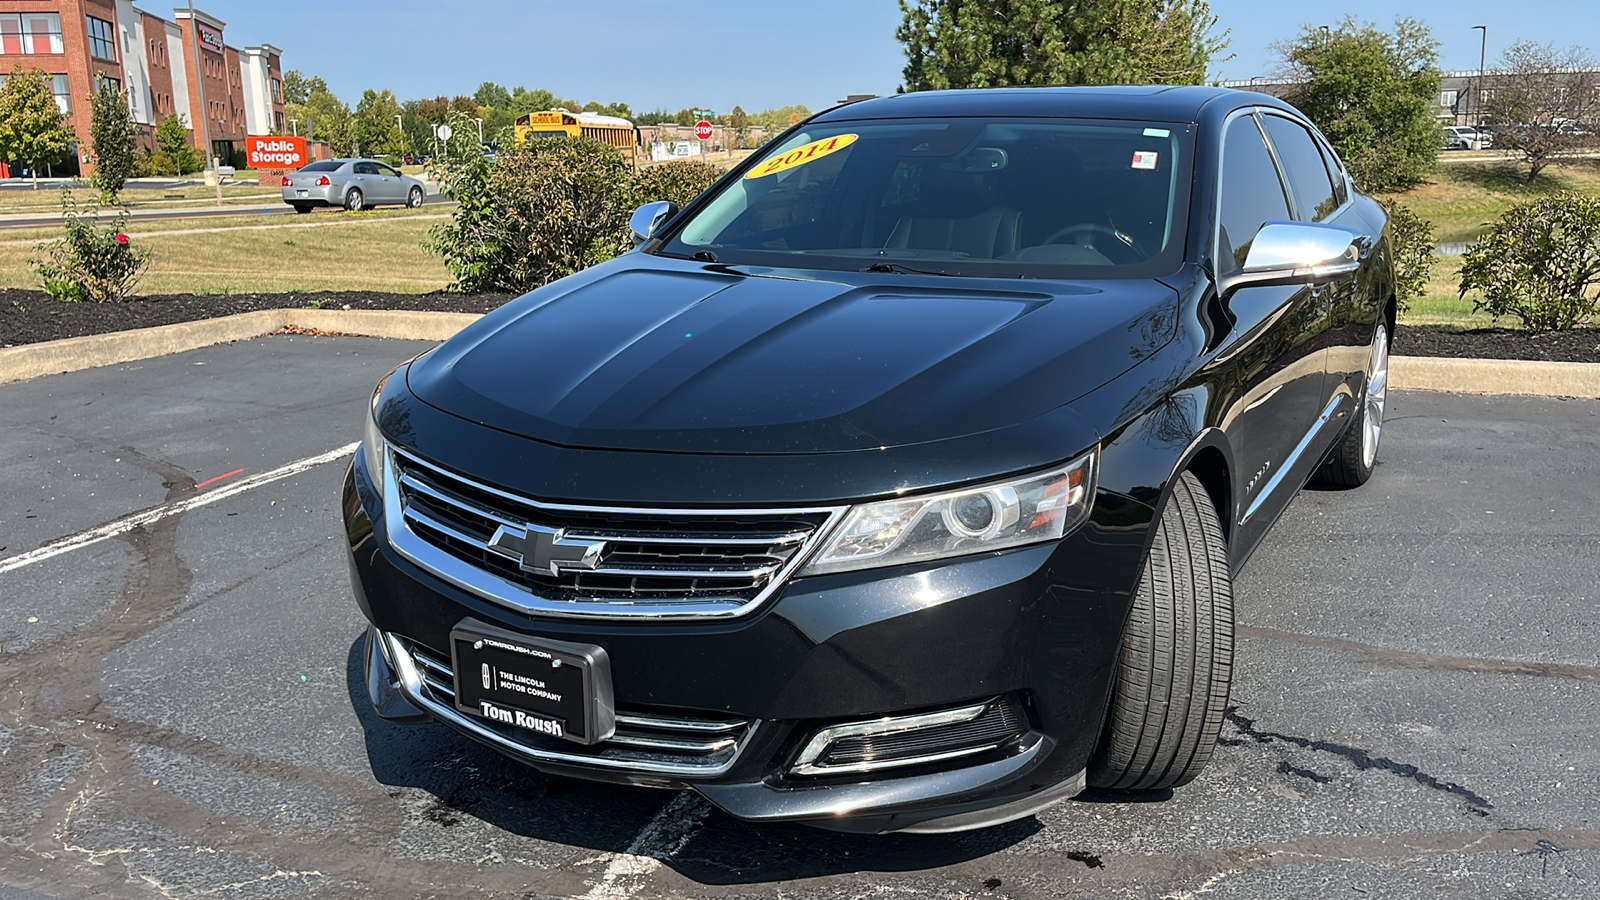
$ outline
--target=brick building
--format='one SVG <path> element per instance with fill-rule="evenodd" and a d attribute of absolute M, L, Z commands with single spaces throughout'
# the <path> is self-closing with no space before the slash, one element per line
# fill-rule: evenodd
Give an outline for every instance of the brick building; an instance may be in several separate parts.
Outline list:
<path fill-rule="evenodd" d="M 0 79 L 19 68 L 43 70 L 79 139 L 73 157 L 48 174 L 86 174 L 89 168 L 89 98 L 100 81 L 109 81 L 126 93 L 133 118 L 140 125 L 146 146 L 153 146 L 153 131 L 169 114 L 182 114 L 190 127 L 192 146 L 227 164 L 243 146 L 245 136 L 283 130 L 281 49 L 265 44 L 240 50 L 226 44 L 224 22 L 199 10 L 175 9 L 170 21 L 137 6 L 130 0 L 0 0 Z"/>

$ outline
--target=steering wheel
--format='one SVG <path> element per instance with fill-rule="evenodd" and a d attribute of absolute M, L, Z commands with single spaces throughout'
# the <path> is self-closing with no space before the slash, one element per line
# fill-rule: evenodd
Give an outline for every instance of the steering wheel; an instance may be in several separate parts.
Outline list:
<path fill-rule="evenodd" d="M 1112 227 L 1096 223 L 1080 223 L 1058 229 L 1046 238 L 1044 244 L 1067 243 L 1066 238 L 1076 238 L 1072 242 L 1095 250 L 1104 254 L 1106 249 L 1117 251 L 1126 258 L 1131 256 L 1133 261 L 1143 260 L 1147 256 L 1136 243 L 1129 243 L 1124 239 L 1125 235 Z M 1110 238 L 1107 247 L 1103 248 L 1090 239 L 1090 235 L 1102 235 Z"/>

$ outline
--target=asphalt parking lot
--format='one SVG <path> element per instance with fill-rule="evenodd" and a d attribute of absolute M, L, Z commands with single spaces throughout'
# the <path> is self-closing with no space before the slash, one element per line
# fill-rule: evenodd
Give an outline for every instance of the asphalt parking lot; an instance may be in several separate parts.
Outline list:
<path fill-rule="evenodd" d="M 359 659 L 364 625 L 348 592 L 337 491 L 373 383 L 426 344 L 358 338 L 274 337 L 0 387 L 0 899 L 107 897 L 735 897 L 1600 898 L 1600 401 L 1392 393 L 1379 471 L 1356 493 L 1304 491 L 1239 579 L 1240 665 L 1222 748 L 1200 781 L 1164 796 L 1090 793 L 1030 820 L 966 835 L 860 837 L 738 823 L 689 795 L 546 778 L 436 726 L 389 726 L 367 708 Z"/>

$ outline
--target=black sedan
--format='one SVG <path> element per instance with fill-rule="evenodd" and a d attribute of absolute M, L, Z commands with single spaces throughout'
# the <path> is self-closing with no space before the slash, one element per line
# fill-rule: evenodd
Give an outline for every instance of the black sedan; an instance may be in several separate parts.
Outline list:
<path fill-rule="evenodd" d="M 1384 210 L 1358 191 L 1324 138 L 1296 110 L 1263 94 L 1185 87 L 1001 90 L 900 95 L 832 109 L 794 127 L 683 209 L 652 203 L 633 217 L 638 250 L 514 300 L 380 383 L 344 496 L 355 595 L 370 624 L 366 682 L 377 713 L 394 721 L 437 721 L 548 773 L 696 791 L 732 816 L 865 832 L 966 830 L 1024 817 L 1085 788 L 1168 789 L 1195 779 L 1211 758 L 1228 700 L 1234 652 L 1232 578 L 1307 479 L 1353 488 L 1372 475 L 1381 431 L 1395 292 Z"/>

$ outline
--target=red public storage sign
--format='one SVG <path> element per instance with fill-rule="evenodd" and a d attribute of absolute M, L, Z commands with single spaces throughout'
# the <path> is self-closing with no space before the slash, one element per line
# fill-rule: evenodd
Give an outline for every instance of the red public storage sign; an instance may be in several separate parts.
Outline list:
<path fill-rule="evenodd" d="M 247 163 L 251 169 L 298 169 L 310 162 L 306 139 L 301 137 L 269 136 L 249 136 L 246 140 Z"/>
<path fill-rule="evenodd" d="M 704 120 L 697 122 L 694 128 L 695 137 L 703 141 L 711 139 L 713 132 L 713 128 L 710 122 Z"/>

